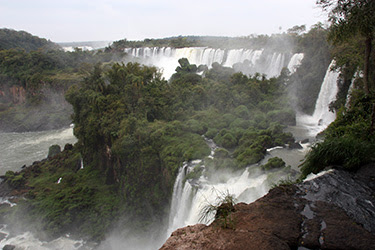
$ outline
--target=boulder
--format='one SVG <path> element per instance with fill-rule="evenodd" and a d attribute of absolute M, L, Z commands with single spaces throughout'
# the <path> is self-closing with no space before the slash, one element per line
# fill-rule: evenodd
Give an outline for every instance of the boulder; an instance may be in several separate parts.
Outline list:
<path fill-rule="evenodd" d="M 7 244 L 7 246 L 6 244 L 3 248 L 3 250 L 13 250 L 17 247 L 16 246 Z"/>

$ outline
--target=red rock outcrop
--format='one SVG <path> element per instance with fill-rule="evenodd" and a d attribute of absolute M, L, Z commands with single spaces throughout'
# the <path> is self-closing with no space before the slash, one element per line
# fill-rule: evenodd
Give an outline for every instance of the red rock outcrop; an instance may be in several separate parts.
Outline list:
<path fill-rule="evenodd" d="M 9 90 L 10 94 L 11 93 L 13 101 L 13 103 L 17 104 L 20 103 L 24 103 L 26 100 L 26 90 L 22 87 L 16 86 L 12 86 Z"/>

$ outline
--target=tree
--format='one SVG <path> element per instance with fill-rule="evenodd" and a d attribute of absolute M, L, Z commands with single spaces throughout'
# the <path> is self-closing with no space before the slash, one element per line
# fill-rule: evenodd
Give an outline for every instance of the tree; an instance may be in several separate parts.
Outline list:
<path fill-rule="evenodd" d="M 302 25 L 300 26 L 296 25 L 294 26 L 291 28 L 290 28 L 287 30 L 288 34 L 293 34 L 298 35 L 306 31 L 306 25 Z"/>
<path fill-rule="evenodd" d="M 375 26 L 375 0 L 317 0 L 317 4 L 322 7 L 324 11 L 329 11 L 329 18 L 331 25 L 329 35 L 329 39 L 335 43 L 338 44 L 347 40 L 355 36 L 360 36 L 364 38 L 364 45 L 365 49 L 364 58 L 363 76 L 364 88 L 365 93 L 369 94 L 374 87 L 374 81 L 369 78 L 371 68 L 370 67 L 370 60 L 372 47 L 372 43 L 374 38 Z"/>

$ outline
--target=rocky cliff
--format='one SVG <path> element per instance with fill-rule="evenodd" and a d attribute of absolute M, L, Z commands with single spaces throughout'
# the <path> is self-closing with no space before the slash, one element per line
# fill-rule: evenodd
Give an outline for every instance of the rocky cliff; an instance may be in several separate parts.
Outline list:
<path fill-rule="evenodd" d="M 235 206 L 235 210 L 231 215 L 232 226 L 224 228 L 217 218 L 210 226 L 200 224 L 179 229 L 174 232 L 162 247 L 163 250 L 172 249 L 373 249 L 375 245 L 375 165 L 366 165 L 355 173 L 350 173 L 337 169 L 315 178 L 296 185 L 283 185 L 273 189 L 264 197 L 251 204 L 240 203 Z"/>

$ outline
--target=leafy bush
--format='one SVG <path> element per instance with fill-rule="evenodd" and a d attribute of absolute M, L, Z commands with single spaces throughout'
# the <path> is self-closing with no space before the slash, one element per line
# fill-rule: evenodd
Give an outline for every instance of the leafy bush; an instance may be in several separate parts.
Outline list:
<path fill-rule="evenodd" d="M 341 137 L 328 139 L 313 146 L 310 152 L 306 156 L 304 162 L 300 165 L 303 179 L 310 173 L 314 173 L 315 174 L 323 170 L 324 168 L 339 165 L 349 170 L 354 170 L 358 168 L 362 165 L 370 162 L 375 155 L 375 144 L 349 136 Z"/>
<path fill-rule="evenodd" d="M 7 183 L 9 183 L 12 187 L 17 188 L 18 188 L 22 187 L 25 183 L 26 179 L 24 178 L 24 174 L 22 173 L 16 173 L 12 171 L 7 171 L 5 175 L 5 179 Z"/>
<path fill-rule="evenodd" d="M 245 119 L 249 117 L 249 112 L 248 108 L 244 105 L 239 105 L 241 106 L 236 107 L 234 111 L 235 115 L 242 118 L 246 118 Z"/>
<path fill-rule="evenodd" d="M 206 131 L 205 135 L 207 138 L 212 139 L 217 135 L 218 131 L 218 129 L 214 128 L 210 128 Z"/>
<path fill-rule="evenodd" d="M 220 145 L 226 148 L 233 148 L 237 145 L 237 141 L 234 135 L 229 131 L 225 129 L 222 129 L 219 134 L 215 136 L 214 140 Z"/>
<path fill-rule="evenodd" d="M 281 158 L 277 157 L 273 157 L 272 159 L 271 157 L 265 165 L 262 165 L 262 169 L 267 170 L 271 170 L 279 168 L 284 168 L 286 165 L 284 161 Z"/>

